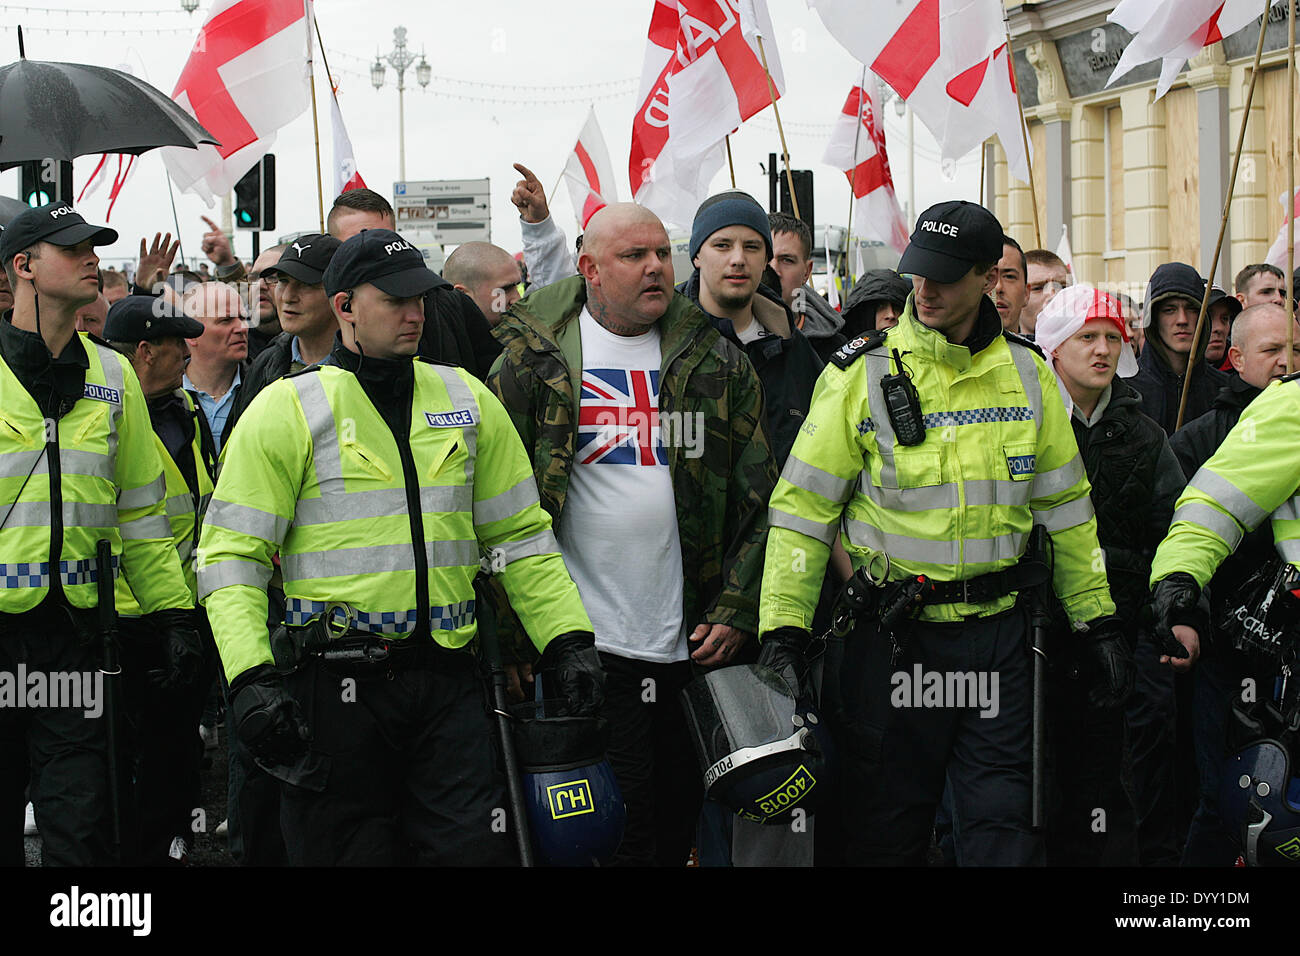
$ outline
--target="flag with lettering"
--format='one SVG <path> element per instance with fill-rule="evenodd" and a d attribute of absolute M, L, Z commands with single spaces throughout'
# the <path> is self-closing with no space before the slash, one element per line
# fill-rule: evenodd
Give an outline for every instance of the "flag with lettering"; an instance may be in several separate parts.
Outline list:
<path fill-rule="evenodd" d="M 1012 175 L 1028 182 L 1029 162 L 1022 130 L 1014 72 L 1006 40 L 1002 0 L 808 0 L 832 36 L 903 98 L 938 141 L 943 160 L 957 160 L 996 134 L 1001 142 Z"/>
<path fill-rule="evenodd" d="M 784 80 L 765 0 L 655 0 L 637 108 L 634 115 L 628 171 L 635 201 L 651 209 L 664 221 L 688 228 L 714 177 L 724 165 L 724 137 L 772 102 L 757 39 L 761 35 L 777 99 L 784 90 Z"/>
<path fill-rule="evenodd" d="M 584 230 L 590 217 L 606 204 L 618 202 L 618 193 L 607 148 L 592 107 L 563 171 L 563 175 L 569 190 L 580 231 Z"/>
<path fill-rule="evenodd" d="M 171 96 L 218 140 L 221 146 L 202 145 L 196 150 L 170 147 L 161 151 L 170 176 L 180 189 L 198 194 L 211 207 L 215 198 L 230 192 L 236 182 L 271 148 L 277 131 L 303 113 L 311 99 L 307 71 L 309 32 L 304 0 L 214 0 L 209 14 L 201 28 Z"/>
<path fill-rule="evenodd" d="M 1201 50 L 1240 30 L 1261 16 L 1261 4 L 1256 0 L 1122 0 L 1106 18 L 1133 34 L 1106 85 L 1111 86 L 1135 67 L 1156 59 L 1162 59 L 1162 67 L 1156 90 L 1156 100 L 1166 93 L 1188 60 L 1197 55 Z"/>
<path fill-rule="evenodd" d="M 822 161 L 845 172 L 855 198 L 853 225 L 857 234 L 881 241 L 895 248 L 900 254 L 906 249 L 909 239 L 903 215 L 898 203 L 886 150 L 883 125 L 878 123 L 870 94 L 861 86 L 854 85 L 851 89 L 839 115 Z"/>

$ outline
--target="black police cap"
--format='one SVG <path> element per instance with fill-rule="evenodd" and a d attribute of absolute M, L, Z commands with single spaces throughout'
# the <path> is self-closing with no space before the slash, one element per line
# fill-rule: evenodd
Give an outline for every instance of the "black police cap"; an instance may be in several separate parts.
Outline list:
<path fill-rule="evenodd" d="M 443 280 L 426 266 L 422 253 L 394 231 L 382 229 L 370 229 L 361 231 L 341 244 L 324 273 L 323 282 L 326 293 L 331 296 L 366 283 L 371 283 L 387 294 L 401 298 L 419 296 L 441 284 Z"/>
<path fill-rule="evenodd" d="M 995 216 L 983 206 L 965 201 L 950 201 L 932 206 L 922 213 L 898 267 L 899 273 L 917 275 L 942 283 L 959 281 L 975 264 L 995 263 L 1001 258 L 1003 249 L 1003 229 Z"/>
<path fill-rule="evenodd" d="M 129 295 L 116 302 L 110 307 L 103 329 L 103 338 L 116 342 L 130 342 L 151 341 L 167 337 L 198 338 L 205 330 L 204 324 L 185 315 L 181 309 L 160 297 L 140 295 Z"/>
<path fill-rule="evenodd" d="M 117 241 L 118 233 L 110 228 L 91 225 L 67 203 L 53 203 L 27 210 L 14 217 L 0 235 L 0 260 L 7 262 L 17 253 L 40 242 L 47 242 L 60 246 L 73 246 L 92 238 L 95 245 L 108 245 Z"/>

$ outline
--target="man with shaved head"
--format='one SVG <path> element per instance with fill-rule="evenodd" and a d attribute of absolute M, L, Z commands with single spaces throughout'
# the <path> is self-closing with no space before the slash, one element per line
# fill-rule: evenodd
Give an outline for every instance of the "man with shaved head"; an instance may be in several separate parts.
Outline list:
<path fill-rule="evenodd" d="M 1233 322 L 1227 357 L 1238 374 L 1219 390 L 1211 409 L 1174 434 L 1169 441 L 1188 480 L 1214 455 L 1249 405 L 1273 381 L 1286 375 L 1287 325 L 1293 325 L 1292 366 L 1300 370 L 1300 326 L 1281 305 L 1267 302 L 1246 307 Z M 1200 781 L 1200 802 L 1192 821 L 1182 859 L 1184 866 L 1232 866 L 1238 851 L 1219 821 L 1218 792 L 1225 752 L 1225 726 L 1231 703 L 1249 678 L 1262 687 L 1271 687 L 1272 675 L 1257 671 L 1251 659 L 1224 640 L 1203 643 L 1203 654 L 1195 670 L 1195 708 L 1194 741 Z M 1240 603 L 1248 578 L 1276 553 L 1271 522 L 1262 521 L 1254 531 L 1246 533 L 1233 553 L 1224 561 L 1207 586 L 1213 618 L 1216 622 Z"/>
<path fill-rule="evenodd" d="M 494 327 L 500 322 L 502 315 L 519 297 L 519 268 L 515 260 L 506 250 L 487 242 L 470 242 L 457 247 L 447 259 L 443 271 L 443 277 L 457 289 L 473 300 L 490 326 Z"/>
<path fill-rule="evenodd" d="M 183 382 L 184 388 L 195 393 L 209 423 L 218 453 L 225 438 L 226 424 L 242 381 L 241 366 L 248 356 L 246 310 L 237 288 L 222 282 L 207 282 L 188 287 L 183 299 L 183 309 L 186 315 L 202 323 L 205 330 L 200 337 L 188 340 L 191 357 Z"/>
<path fill-rule="evenodd" d="M 507 407 L 530 453 L 543 506 L 551 516 L 562 553 L 594 626 L 606 681 L 606 715 L 610 725 L 609 757 L 628 808 L 627 827 L 615 864 L 683 866 L 689 851 L 702 796 L 695 758 L 678 697 L 695 668 L 734 664 L 757 626 L 758 588 L 766 529 L 766 502 L 777 477 L 764 428 L 763 392 L 752 366 L 690 299 L 674 292 L 671 247 L 664 226 L 652 212 L 632 204 L 615 204 L 598 211 L 587 224 L 577 274 L 522 297 L 506 312 L 495 333 L 505 348 L 487 382 Z"/>

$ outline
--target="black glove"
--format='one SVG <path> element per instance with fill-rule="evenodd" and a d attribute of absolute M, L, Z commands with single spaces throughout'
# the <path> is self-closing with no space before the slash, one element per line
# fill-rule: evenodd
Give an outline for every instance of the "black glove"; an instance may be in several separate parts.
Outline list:
<path fill-rule="evenodd" d="M 565 699 L 555 716 L 596 717 L 604 707 L 605 693 L 605 677 L 594 643 L 594 635 L 589 632 L 570 632 L 552 639 L 547 645 L 538 662 L 537 669 L 551 671 L 559 686 L 560 696 Z"/>
<path fill-rule="evenodd" d="M 763 635 L 757 664 L 774 670 L 788 682 L 795 697 L 800 696 L 806 682 L 808 668 L 807 653 L 811 637 L 809 631 L 789 626 L 778 628 Z"/>
<path fill-rule="evenodd" d="M 149 616 L 150 621 L 161 633 L 165 667 L 151 670 L 147 673 L 151 681 L 163 689 L 183 689 L 193 684 L 199 673 L 203 658 L 203 649 L 195 618 L 195 611 L 187 609 L 169 609 L 156 612 Z"/>
<path fill-rule="evenodd" d="M 1082 663 L 1084 672 L 1092 684 L 1089 694 L 1089 706 L 1100 710 L 1112 710 L 1122 706 L 1134 688 L 1135 672 L 1131 649 L 1117 619 L 1113 617 L 1104 617 L 1088 623 L 1087 630 L 1078 636 L 1082 643 Z"/>
<path fill-rule="evenodd" d="M 1206 634 L 1205 617 L 1199 606 L 1201 589 L 1193 577 L 1185 572 L 1175 572 L 1155 584 L 1149 606 L 1154 635 L 1161 644 L 1162 652 L 1173 658 L 1186 659 L 1189 655 L 1185 647 L 1173 636 L 1172 627 L 1179 625 L 1192 627 L 1201 635 Z"/>
<path fill-rule="evenodd" d="M 286 690 L 281 677 L 268 665 L 264 664 L 241 673 L 231 684 L 231 711 L 236 732 L 253 756 L 271 765 L 289 765 L 305 753 L 310 734 L 298 703 Z"/>

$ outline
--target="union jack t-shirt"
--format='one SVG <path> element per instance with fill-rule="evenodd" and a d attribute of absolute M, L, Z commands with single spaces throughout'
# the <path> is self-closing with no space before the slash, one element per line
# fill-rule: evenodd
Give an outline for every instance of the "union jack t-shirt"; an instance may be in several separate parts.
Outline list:
<path fill-rule="evenodd" d="M 661 349 L 657 325 L 639 336 L 619 336 L 602 327 L 585 308 L 579 318 L 583 358 L 577 444 L 564 507 L 556 533 L 566 562 L 594 626 L 597 645 L 602 651 L 641 660 L 669 662 L 688 658 L 682 612 L 682 568 L 675 499 L 659 415 Z"/>

